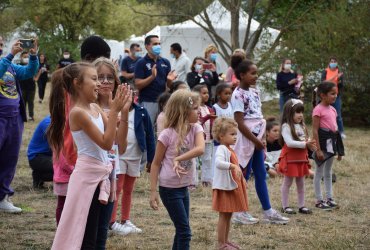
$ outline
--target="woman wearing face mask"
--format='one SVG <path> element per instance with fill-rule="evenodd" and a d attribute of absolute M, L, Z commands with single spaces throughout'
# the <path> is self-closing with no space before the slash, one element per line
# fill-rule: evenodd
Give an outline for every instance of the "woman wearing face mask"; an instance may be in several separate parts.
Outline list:
<path fill-rule="evenodd" d="M 34 77 L 30 77 L 30 78 L 22 80 L 19 80 L 22 93 L 23 100 L 25 104 L 25 107 L 28 108 L 29 116 L 28 120 L 30 121 L 34 121 L 34 100 L 36 88 Z M 24 66 L 28 65 L 29 61 L 29 56 L 28 52 L 24 51 L 23 51 L 20 56 L 21 60 L 20 65 Z"/>
<path fill-rule="evenodd" d="M 327 81 L 332 82 L 336 85 L 336 89 L 337 97 L 335 101 L 332 105 L 336 110 L 337 112 L 337 121 L 338 129 L 343 139 L 346 137 L 344 133 L 344 129 L 341 111 L 342 102 L 341 97 L 342 96 L 344 80 L 343 79 L 343 72 L 340 71 L 338 67 L 337 59 L 334 57 L 330 57 L 330 61 L 328 66 L 322 73 L 321 81 Z"/>
<path fill-rule="evenodd" d="M 218 75 L 217 74 L 215 65 L 207 63 L 206 59 L 199 57 L 195 57 L 191 66 L 191 70 L 192 71 L 187 74 L 187 82 L 189 86 L 191 89 L 197 85 L 202 84 L 208 85 L 207 86 L 210 96 L 209 100 L 211 101 L 211 87 L 216 85 L 219 81 Z"/>
<path fill-rule="evenodd" d="M 280 92 L 280 97 L 279 102 L 280 108 L 280 112 L 282 112 L 283 108 L 284 105 L 286 101 L 292 98 L 297 98 L 297 95 L 295 91 L 295 86 L 298 82 L 297 75 L 291 68 L 292 68 L 292 61 L 289 59 L 284 59 L 281 64 L 279 72 L 277 75 L 276 80 L 276 84 L 277 88 Z"/>

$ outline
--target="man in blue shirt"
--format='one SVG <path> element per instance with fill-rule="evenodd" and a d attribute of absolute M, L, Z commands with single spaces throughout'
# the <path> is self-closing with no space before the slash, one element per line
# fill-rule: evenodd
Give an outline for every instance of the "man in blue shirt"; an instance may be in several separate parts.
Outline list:
<path fill-rule="evenodd" d="M 141 59 L 142 55 L 142 50 L 139 44 L 135 43 L 134 43 L 130 45 L 130 54 L 122 60 L 121 64 L 120 65 L 121 70 L 122 82 L 126 82 L 133 86 L 134 83 L 134 73 L 136 64 L 139 59 Z"/>
<path fill-rule="evenodd" d="M 177 76 L 175 72 L 171 70 L 170 62 L 167 59 L 160 57 L 161 49 L 159 37 L 155 35 L 150 35 L 145 38 L 145 47 L 148 53 L 142 58 L 138 60 L 135 69 L 135 86 L 139 91 L 139 104 L 147 109 L 153 126 L 158 112 L 157 100 L 159 95 L 172 85 L 173 80 L 175 80 Z"/>
<path fill-rule="evenodd" d="M 30 166 L 32 170 L 33 184 L 33 188 L 43 188 L 44 182 L 49 181 L 53 181 L 53 172 L 52 151 L 47 141 L 46 132 L 51 120 L 50 119 L 50 115 L 48 115 L 40 122 L 36 129 L 28 146 L 27 154 Z"/>

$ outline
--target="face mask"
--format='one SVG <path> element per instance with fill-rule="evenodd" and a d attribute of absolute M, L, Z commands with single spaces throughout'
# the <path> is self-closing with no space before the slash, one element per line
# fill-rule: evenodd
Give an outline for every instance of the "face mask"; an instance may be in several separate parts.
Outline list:
<path fill-rule="evenodd" d="M 195 71 L 198 72 L 201 70 L 202 66 L 202 65 L 197 64 L 193 67 L 195 67 Z"/>
<path fill-rule="evenodd" d="M 70 55 L 63 55 L 64 60 L 65 59 L 69 59 L 70 57 Z"/>
<path fill-rule="evenodd" d="M 215 62 L 217 58 L 218 54 L 217 56 L 217 53 L 212 53 L 210 57 L 211 61 Z"/>
<path fill-rule="evenodd" d="M 330 69 L 331 67 L 332 69 L 337 67 L 337 63 L 330 63 L 329 65 Z"/>
<path fill-rule="evenodd" d="M 285 64 L 284 67 L 284 69 L 289 70 L 291 69 L 292 65 L 290 64 Z"/>
<path fill-rule="evenodd" d="M 22 58 L 22 62 L 25 64 L 28 64 L 29 60 L 29 58 Z"/>
<path fill-rule="evenodd" d="M 170 54 L 171 58 L 175 58 L 175 55 L 172 53 Z"/>
<path fill-rule="evenodd" d="M 141 57 L 142 56 L 142 52 L 135 52 L 135 57 Z"/>
<path fill-rule="evenodd" d="M 154 45 L 152 48 L 152 53 L 157 56 L 159 56 L 161 52 L 161 46 L 159 45 Z"/>

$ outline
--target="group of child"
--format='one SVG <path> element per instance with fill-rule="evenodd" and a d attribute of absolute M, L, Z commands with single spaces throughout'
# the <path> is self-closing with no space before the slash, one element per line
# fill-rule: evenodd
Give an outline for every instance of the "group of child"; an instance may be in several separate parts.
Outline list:
<path fill-rule="evenodd" d="M 321 83 L 317 88 L 322 102 L 313 110 L 313 140 L 309 135 L 303 119 L 304 106 L 302 101 L 295 99 L 288 100 L 285 104 L 280 124 L 270 118 L 267 124 L 263 118 L 259 91 L 255 88 L 257 77 L 257 65 L 247 60 L 241 62 L 235 71 L 235 76 L 241 81 L 234 91 L 228 84 L 219 84 L 216 89 L 217 102 L 210 109 L 206 104 L 209 98 L 207 85 L 197 85 L 192 91 L 188 91 L 186 84 L 177 82 L 171 91 L 160 96 L 158 104 L 160 112 L 157 118 L 157 142 L 155 146 L 153 129 L 147 111 L 133 102 L 134 94 L 127 85 L 120 85 L 112 61 L 100 58 L 91 63 L 74 63 L 54 73 L 52 80 L 53 88 L 51 102 L 51 125 L 48 134 L 51 145 L 55 152 L 55 164 L 68 165 L 61 152 L 66 139 L 61 138 L 67 125 L 78 151 L 73 172 L 69 171 L 68 189 L 60 183 L 55 183 L 55 192 L 62 192 L 64 201 L 57 200 L 62 212 L 57 210 L 58 226 L 52 249 L 67 249 L 97 247 L 104 249 L 108 230 L 124 235 L 143 231 L 131 222 L 130 217 L 132 194 L 136 178 L 140 176 L 141 154 L 146 154 L 150 176 L 150 206 L 158 210 L 159 196 L 176 229 L 173 245 L 173 249 L 190 249 L 191 233 L 189 218 L 190 190 L 197 186 L 198 178 L 195 160 L 200 157 L 202 186 L 212 186 L 212 208 L 219 213 L 218 232 L 218 249 L 241 249 L 238 245 L 229 240 L 230 220 L 251 225 L 260 221 L 248 214 L 247 182 L 253 171 L 256 191 L 264 212 L 262 222 L 267 223 L 286 224 L 290 220 L 271 207 L 266 180 L 267 172 L 273 175 L 282 174 L 284 178 L 281 188 L 282 198 L 282 212 L 288 214 L 297 213 L 288 203 L 290 186 L 295 178 L 298 195 L 298 212 L 304 214 L 313 213 L 304 203 L 304 178 L 310 174 L 309 151 L 313 152 L 313 157 L 317 165 L 314 179 L 317 207 L 321 209 L 331 209 L 337 206 L 332 194 L 331 171 L 334 155 L 338 154 L 338 160 L 345 154 L 341 138 L 337 131 L 335 109 L 330 106 L 336 99 L 335 84 L 328 82 Z M 320 183 L 323 175 L 327 200 L 322 197 Z M 121 221 L 116 221 L 119 197 L 121 201 Z"/>

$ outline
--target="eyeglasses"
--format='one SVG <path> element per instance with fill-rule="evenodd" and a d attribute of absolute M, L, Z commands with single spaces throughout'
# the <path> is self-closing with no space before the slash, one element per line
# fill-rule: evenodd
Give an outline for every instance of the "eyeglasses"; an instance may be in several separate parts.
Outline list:
<path fill-rule="evenodd" d="M 101 83 L 108 82 L 110 84 L 114 84 L 115 82 L 115 78 L 111 75 L 99 75 L 98 77 L 98 81 Z"/>

